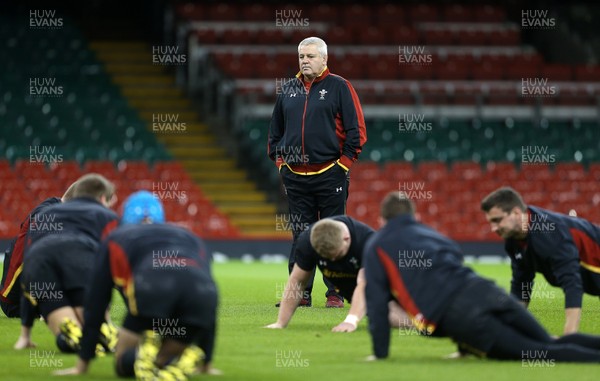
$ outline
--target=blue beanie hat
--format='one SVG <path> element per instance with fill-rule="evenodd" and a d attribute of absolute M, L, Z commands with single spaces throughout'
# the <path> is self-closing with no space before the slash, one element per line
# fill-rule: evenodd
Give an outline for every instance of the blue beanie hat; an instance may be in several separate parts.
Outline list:
<path fill-rule="evenodd" d="M 146 217 L 153 223 L 164 223 L 164 212 L 163 207 L 159 199 L 151 193 L 147 191 L 138 191 L 129 196 L 124 203 L 123 209 L 122 224 L 140 224 Z"/>

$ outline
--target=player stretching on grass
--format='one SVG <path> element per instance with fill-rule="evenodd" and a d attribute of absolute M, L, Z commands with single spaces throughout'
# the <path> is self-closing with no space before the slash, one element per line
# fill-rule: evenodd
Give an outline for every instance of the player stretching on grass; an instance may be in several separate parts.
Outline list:
<path fill-rule="evenodd" d="M 388 357 L 390 338 L 390 328 L 388 320 L 388 301 L 393 297 L 413 319 L 413 323 L 423 335 L 452 338 L 463 351 L 491 358 L 507 360 L 511 359 L 582 362 L 600 362 L 600 337 L 580 334 L 570 334 L 557 339 L 552 338 L 527 310 L 513 298 L 490 281 L 483 279 L 462 264 L 460 251 L 457 244 L 414 219 L 414 204 L 398 192 L 387 194 L 382 203 L 381 210 L 382 218 L 387 221 L 386 225 L 373 236 L 365 250 L 365 266 L 367 310 L 374 354 L 370 359 L 382 359 Z M 414 262 L 405 259 L 418 253 L 419 260 Z"/>
<path fill-rule="evenodd" d="M 565 317 L 564 334 L 573 333 L 578 331 L 580 321 L 583 292 L 596 296 L 600 296 L 600 228 L 584 219 L 553 212 L 533 206 L 524 203 L 519 193 L 507 186 L 496 190 L 482 200 L 481 207 L 492 230 L 505 240 L 505 249 L 511 260 L 512 274 L 511 293 L 527 307 L 532 294 L 534 277 L 536 272 L 542 273 L 548 283 L 563 289 L 565 296 Z"/>
<path fill-rule="evenodd" d="M 88 174 L 77 180 L 73 190 L 73 198 L 69 201 L 45 208 L 31 220 L 27 239 L 30 243 L 25 252 L 21 280 L 21 284 L 26 300 L 21 302 L 23 313 L 21 317 L 23 324 L 22 332 L 27 331 L 32 325 L 35 318 L 35 310 L 26 306 L 37 307 L 49 328 L 56 337 L 56 344 L 62 352 L 74 352 L 77 348 L 82 318 L 83 301 L 86 289 L 100 240 L 119 224 L 117 215 L 108 208 L 113 202 L 114 185 L 101 175 Z M 103 328 L 103 346 L 111 351 L 116 340 L 116 331 L 106 323 Z M 23 347 L 31 346 L 31 343 L 25 343 Z"/>
<path fill-rule="evenodd" d="M 209 259 L 202 241 L 185 229 L 164 223 L 164 213 L 160 201 L 147 191 L 133 193 L 125 202 L 122 221 L 123 225 L 116 230 L 103 242 L 99 252 L 99 260 L 92 275 L 89 292 L 86 299 L 84 313 L 85 321 L 78 361 L 76 367 L 56 372 L 60 375 L 82 374 L 87 372 L 89 364 L 93 357 L 104 313 L 111 300 L 113 286 L 117 287 L 127 305 L 127 313 L 119 333 L 115 357 L 116 374 L 122 377 L 135 377 L 139 380 L 184 380 L 195 372 L 202 356 L 202 350 L 191 343 L 197 343 L 204 352 L 204 361 L 199 370 L 204 373 L 219 373 L 211 367 L 216 325 L 217 289 L 211 275 Z"/>
<path fill-rule="evenodd" d="M 310 281 L 317 266 L 328 281 L 335 286 L 336 292 L 352 304 L 349 313 L 344 321 L 331 330 L 335 332 L 351 332 L 357 329 L 358 322 L 365 316 L 365 305 L 364 290 L 365 284 L 362 265 L 363 261 L 363 249 L 368 239 L 374 233 L 373 229 L 359 221 L 347 216 L 337 216 L 323 219 L 315 223 L 299 235 L 296 245 L 295 254 L 295 264 L 285 287 L 277 322 L 266 326 L 266 328 L 285 328 L 291 319 L 297 307 L 304 296 L 306 286 Z M 390 319 L 395 326 L 402 325 L 407 319 L 396 303 L 392 303 Z"/>

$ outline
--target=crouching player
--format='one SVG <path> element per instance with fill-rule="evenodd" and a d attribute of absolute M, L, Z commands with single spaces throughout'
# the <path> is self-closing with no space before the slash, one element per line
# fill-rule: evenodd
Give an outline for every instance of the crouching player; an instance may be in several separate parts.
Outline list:
<path fill-rule="evenodd" d="M 111 300 L 112 288 L 116 286 L 123 298 L 128 310 L 119 333 L 115 357 L 116 375 L 123 377 L 135 377 L 140 380 L 170 379 L 184 380 L 196 371 L 204 350 L 203 364 L 199 367 L 201 373 L 217 373 L 211 368 L 216 326 L 217 290 L 211 274 L 209 258 L 201 240 L 183 228 L 164 224 L 164 214 L 161 203 L 148 191 L 140 191 L 133 194 L 125 201 L 121 226 L 106 238 L 101 245 L 99 261 L 96 266 L 84 306 L 84 325 L 79 358 L 76 367 L 55 372 L 60 375 L 86 373 L 92 359 L 104 313 Z"/>
<path fill-rule="evenodd" d="M 365 283 L 362 266 L 363 260 L 363 250 L 367 241 L 375 231 L 371 228 L 358 220 L 345 216 L 336 216 L 320 220 L 301 233 L 297 241 L 295 253 L 295 264 L 285 287 L 277 321 L 265 328 L 286 328 L 302 298 L 306 286 L 311 279 L 313 272 L 317 266 L 323 274 L 324 278 L 333 284 L 340 295 L 351 303 L 349 313 L 344 321 L 332 329 L 333 332 L 350 332 L 355 331 L 360 320 L 364 317 L 366 312 L 364 291 Z M 390 323 L 396 327 L 410 325 L 409 320 L 396 302 L 392 302 L 390 306 Z"/>
<path fill-rule="evenodd" d="M 23 296 L 20 307 L 22 324 L 21 336 L 15 347 L 19 348 L 32 347 L 32 343 L 29 333 L 39 310 L 48 327 L 56 337 L 56 344 L 62 352 L 77 352 L 81 332 L 82 312 L 86 288 L 97 254 L 98 247 L 102 239 L 118 226 L 118 216 L 108 208 L 113 203 L 114 185 L 100 174 L 87 174 L 78 179 L 72 188 L 72 199 L 42 209 L 29 223 L 27 239 L 29 246 L 25 249 L 20 280 Z M 102 343 L 105 349 L 110 351 L 116 343 L 116 331 L 108 323 L 102 326 Z"/>

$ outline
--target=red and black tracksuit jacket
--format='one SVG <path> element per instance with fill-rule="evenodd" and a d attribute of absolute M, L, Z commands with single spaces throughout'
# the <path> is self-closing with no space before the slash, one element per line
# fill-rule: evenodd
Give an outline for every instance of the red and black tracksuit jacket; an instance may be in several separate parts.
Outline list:
<path fill-rule="evenodd" d="M 26 244 L 26 240 L 31 220 L 35 219 L 40 211 L 49 206 L 57 204 L 61 202 L 61 198 L 57 197 L 53 197 L 45 200 L 34 208 L 22 222 L 20 228 L 18 235 L 11 243 L 5 255 L 2 279 L 0 293 L 0 303 L 5 313 L 8 317 L 17 317 L 19 314 L 20 289 L 19 284 L 19 277 L 22 271 L 23 259 Z"/>
<path fill-rule="evenodd" d="M 308 175 L 321 173 L 332 167 L 337 162 L 347 171 L 357 159 L 367 139 L 365 122 L 358 96 L 349 81 L 337 75 L 330 73 L 327 67 L 313 82 L 305 82 L 301 73 L 296 74 L 296 78 L 284 84 L 281 88 L 273 111 L 268 139 L 268 156 L 276 162 L 278 168 L 287 164 L 294 173 Z"/>
<path fill-rule="evenodd" d="M 563 289 L 565 296 L 565 308 L 581 308 L 584 292 L 600 296 L 600 228 L 585 219 L 573 217 L 532 206 L 528 206 L 528 234 L 525 240 L 508 239 L 505 243 L 505 249 L 511 260 L 512 273 L 511 294 L 523 301 L 530 301 L 535 273 L 541 273 L 550 284 Z"/>

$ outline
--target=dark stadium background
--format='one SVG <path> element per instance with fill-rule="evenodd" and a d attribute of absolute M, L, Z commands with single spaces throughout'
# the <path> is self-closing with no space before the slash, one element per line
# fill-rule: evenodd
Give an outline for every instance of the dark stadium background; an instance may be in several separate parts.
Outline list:
<path fill-rule="evenodd" d="M 479 208 L 479 199 L 500 185 L 511 185 L 523 194 L 526 202 L 566 213 L 573 212 L 594 222 L 600 221 L 600 125 L 599 6 L 592 3 L 429 1 L 385 2 L 205 2 L 167 1 L 3 2 L 0 8 L 0 237 L 3 248 L 17 232 L 21 219 L 45 197 L 61 195 L 69 183 L 85 172 L 100 172 L 116 183 L 119 203 L 135 189 L 149 189 L 162 198 L 168 220 L 187 227 L 208 240 L 211 250 L 233 256 L 275 254 L 288 255 L 291 236 L 285 200 L 275 166 L 265 155 L 270 114 L 280 85 L 297 73 L 296 48 L 300 40 L 313 34 L 328 42 L 330 70 L 352 81 L 364 107 L 368 139 L 359 161 L 352 169 L 348 213 L 376 227 L 379 200 L 390 190 L 408 190 L 417 203 L 422 220 L 460 242 L 470 256 L 502 254 L 501 241 L 491 233 Z"/>

